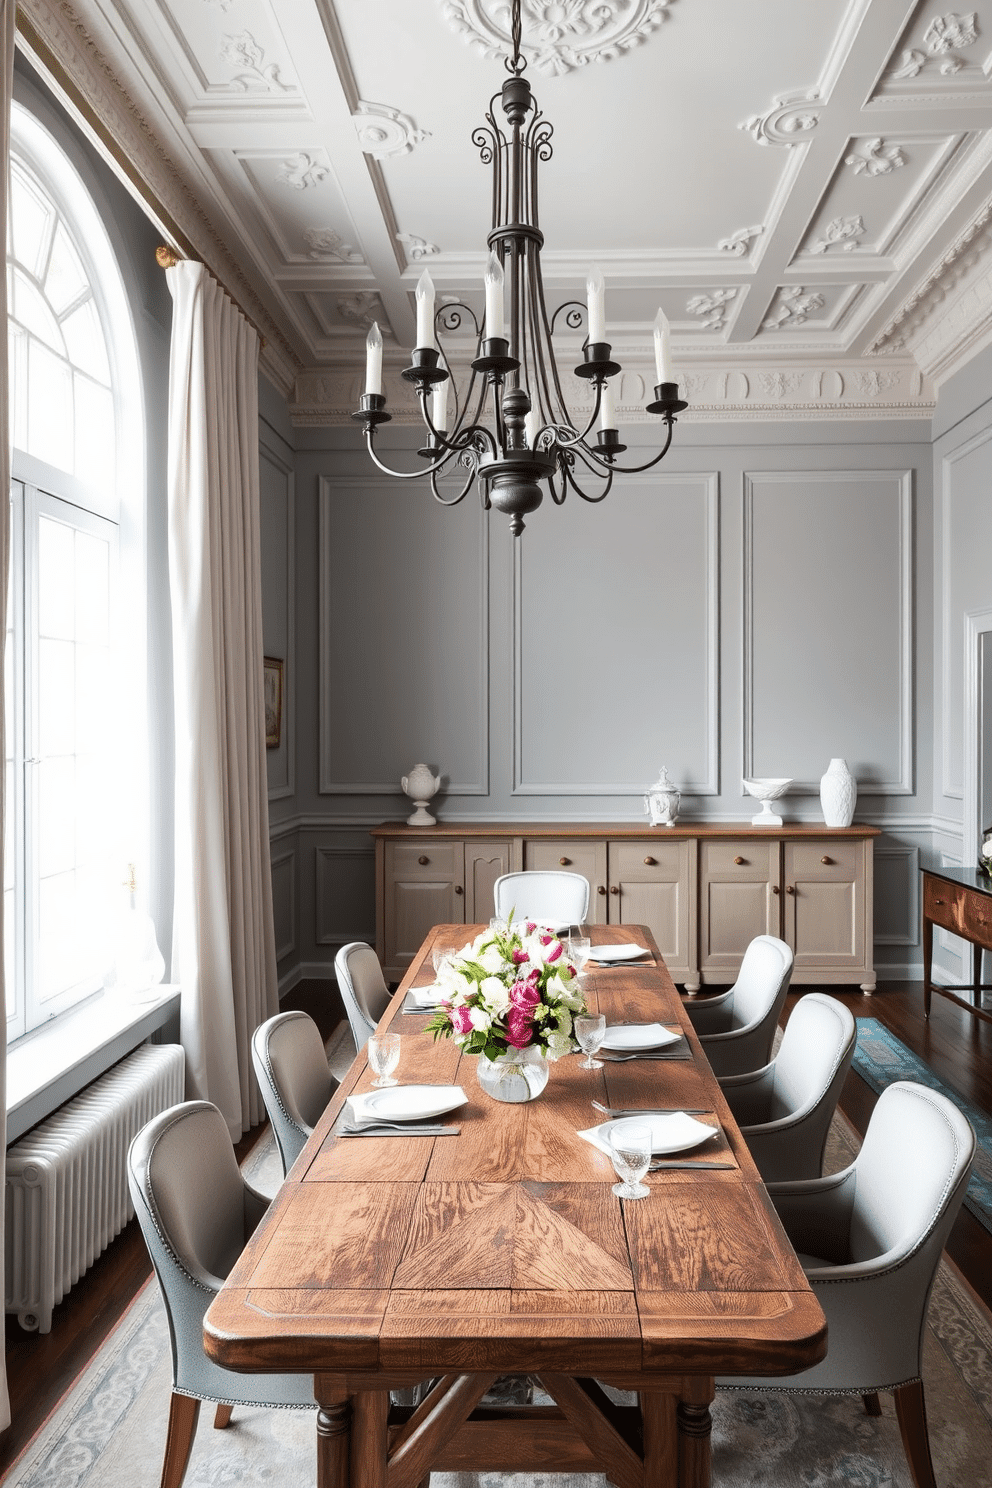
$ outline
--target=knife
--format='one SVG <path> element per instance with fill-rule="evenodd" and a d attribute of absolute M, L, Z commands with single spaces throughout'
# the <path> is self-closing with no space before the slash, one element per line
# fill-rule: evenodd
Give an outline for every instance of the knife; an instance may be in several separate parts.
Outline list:
<path fill-rule="evenodd" d="M 649 1166 L 648 1172 L 665 1170 L 698 1169 L 729 1170 L 737 1167 L 736 1163 L 718 1162 L 709 1162 L 704 1160 L 672 1161 L 663 1160 L 659 1162 L 652 1162 Z"/>
<path fill-rule="evenodd" d="M 333 1134 L 337 1137 L 346 1138 L 368 1136 L 397 1136 L 401 1137 L 414 1136 L 433 1136 L 456 1135 L 460 1133 L 460 1127 L 447 1125 L 411 1126 L 397 1126 L 377 1124 L 371 1124 L 354 1130 L 341 1129 Z"/>

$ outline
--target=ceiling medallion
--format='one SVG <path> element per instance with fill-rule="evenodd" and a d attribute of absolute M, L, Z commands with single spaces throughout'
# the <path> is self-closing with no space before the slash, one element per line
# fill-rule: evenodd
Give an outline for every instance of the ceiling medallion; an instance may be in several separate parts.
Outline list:
<path fill-rule="evenodd" d="M 586 305 L 570 300 L 549 315 L 539 259 L 544 237 L 538 226 L 538 166 L 552 156 L 552 126 L 540 111 L 523 72 L 527 64 L 521 52 L 522 0 L 511 0 L 512 55 L 504 60 L 507 76 L 472 137 L 483 163 L 493 168 L 493 210 L 485 284 L 485 317 L 481 324 L 470 307 L 456 300 L 435 308 L 435 288 L 426 269 L 418 282 L 416 346 L 401 377 L 415 388 L 426 431 L 424 445 L 418 452 L 428 468 L 395 472 L 381 462 L 373 448 L 377 427 L 390 419 L 383 390 L 383 340 L 376 323 L 368 335 L 365 390 L 352 417 L 362 425 L 368 453 L 380 470 L 402 479 L 428 476 L 435 499 L 445 506 L 459 503 L 477 481 L 484 510 L 494 507 L 508 515 L 514 536 L 523 531 L 523 517 L 542 504 L 545 485 L 555 504 L 562 505 L 570 489 L 586 501 L 599 502 L 609 493 L 616 470 L 633 473 L 649 469 L 666 455 L 672 440 L 676 414 L 686 407 L 671 370 L 669 323 L 659 308 L 654 329 L 657 384 L 646 411 L 664 421 L 663 448 L 645 463 L 621 467 L 615 461 L 627 448 L 620 440 L 615 409 L 615 382 L 622 370 L 606 340 L 605 283 L 598 268 L 588 272 Z M 586 325 L 581 363 L 572 370 L 593 408 L 577 418 L 565 403 L 569 380 L 558 365 L 553 340 L 558 320 L 573 332 Z M 474 332 L 475 354 L 467 387 L 455 388 L 451 365 L 437 338 L 463 327 Z M 444 470 L 456 475 L 455 490 L 440 490 L 437 477 Z"/>
<path fill-rule="evenodd" d="M 612 59 L 645 40 L 664 20 L 669 0 L 612 0 L 609 5 L 600 0 L 521 0 L 520 10 L 522 26 L 521 55 L 541 73 L 557 76 L 592 62 Z M 511 7 L 506 0 L 441 0 L 443 15 L 467 43 L 487 58 L 507 57 L 511 50 Z"/>

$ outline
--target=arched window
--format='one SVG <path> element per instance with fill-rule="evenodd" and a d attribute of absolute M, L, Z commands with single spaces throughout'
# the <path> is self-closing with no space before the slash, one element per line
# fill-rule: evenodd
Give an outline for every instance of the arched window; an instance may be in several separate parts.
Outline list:
<path fill-rule="evenodd" d="M 137 855 L 135 822 L 144 816 L 134 790 L 144 756 L 143 729 L 123 704 L 130 691 L 143 692 L 143 600 L 136 602 L 127 576 L 142 545 L 143 470 L 139 367 L 131 318 L 119 268 L 94 199 L 62 147 L 33 114 L 15 101 L 12 108 L 7 267 L 11 437 L 13 446 L 11 506 L 11 576 L 6 638 L 7 816 L 4 895 L 8 1037 L 18 1037 L 103 987 L 114 957 L 115 930 L 126 862 Z"/>

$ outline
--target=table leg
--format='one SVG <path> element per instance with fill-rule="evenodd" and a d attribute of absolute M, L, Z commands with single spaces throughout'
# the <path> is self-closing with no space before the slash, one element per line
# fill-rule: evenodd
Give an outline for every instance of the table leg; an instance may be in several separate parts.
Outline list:
<path fill-rule="evenodd" d="M 318 1374 L 314 1379 L 314 1395 L 318 1404 L 317 1423 L 317 1488 L 350 1488 L 351 1398 L 348 1392 Z"/>
<path fill-rule="evenodd" d="M 675 1396 L 668 1394 L 641 1391 L 639 1395 L 643 1433 L 643 1474 L 644 1488 L 667 1488 L 678 1481 L 678 1438 L 676 1425 Z"/>
<path fill-rule="evenodd" d="M 927 1020 L 930 1016 L 932 990 L 931 985 L 933 938 L 933 922 L 924 914 L 922 928 L 922 934 L 924 997 L 924 1015 Z"/>
<path fill-rule="evenodd" d="M 981 1007 L 982 948 L 978 943 L 972 942 L 973 1004 L 977 1009 Z"/>
<path fill-rule="evenodd" d="M 678 1431 L 678 1488 L 710 1488 L 711 1476 L 711 1456 L 710 1441 L 712 1424 L 709 1406 L 715 1394 L 713 1378 L 697 1378 L 683 1381 L 683 1389 L 676 1408 L 676 1416 Z"/>

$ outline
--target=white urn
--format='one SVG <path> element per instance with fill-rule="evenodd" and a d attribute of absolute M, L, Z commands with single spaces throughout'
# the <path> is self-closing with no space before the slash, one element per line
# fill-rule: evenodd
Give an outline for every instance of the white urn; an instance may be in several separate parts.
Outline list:
<path fill-rule="evenodd" d="M 663 766 L 658 780 L 644 797 L 644 803 L 652 826 L 661 825 L 672 826 L 677 818 L 680 802 L 680 793 L 668 775 L 667 767 Z"/>
<path fill-rule="evenodd" d="M 841 828 L 850 826 L 853 819 L 857 795 L 856 781 L 843 758 L 832 758 L 827 770 L 821 778 L 820 787 L 821 806 L 825 824 L 829 827 Z"/>
<path fill-rule="evenodd" d="M 433 796 L 441 787 L 441 776 L 434 776 L 428 766 L 419 762 L 407 775 L 401 778 L 401 788 L 410 799 L 416 809 L 407 819 L 407 824 L 413 826 L 432 826 L 436 824 L 436 818 L 430 814 L 426 808 Z"/>

